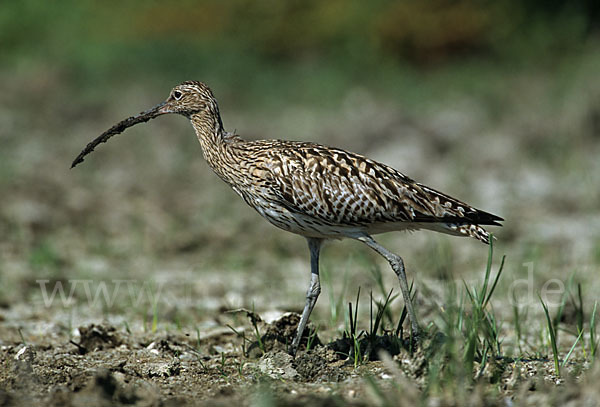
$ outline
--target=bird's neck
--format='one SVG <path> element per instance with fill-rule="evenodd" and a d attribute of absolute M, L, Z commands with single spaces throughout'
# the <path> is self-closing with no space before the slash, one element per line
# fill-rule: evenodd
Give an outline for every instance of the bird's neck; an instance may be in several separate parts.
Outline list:
<path fill-rule="evenodd" d="M 218 110 L 214 112 L 200 112 L 192 114 L 190 118 L 203 152 L 204 157 L 211 168 L 223 179 L 227 181 L 227 177 L 223 170 L 225 162 L 232 159 L 229 149 L 230 144 L 240 141 L 239 137 L 226 132 L 223 126 Z"/>

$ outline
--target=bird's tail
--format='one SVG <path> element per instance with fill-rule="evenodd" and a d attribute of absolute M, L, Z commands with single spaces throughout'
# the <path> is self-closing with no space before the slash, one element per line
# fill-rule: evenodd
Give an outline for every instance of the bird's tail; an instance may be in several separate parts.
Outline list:
<path fill-rule="evenodd" d="M 486 244 L 490 244 L 490 233 L 486 230 L 480 226 L 475 224 L 467 224 L 447 223 L 443 225 L 447 228 L 446 233 L 449 233 L 474 238 Z"/>
<path fill-rule="evenodd" d="M 438 223 L 436 224 L 423 224 L 423 229 L 424 228 L 451 235 L 458 236 L 472 237 L 488 245 L 490 241 L 490 233 L 482 227 L 480 225 L 468 223 Z"/>

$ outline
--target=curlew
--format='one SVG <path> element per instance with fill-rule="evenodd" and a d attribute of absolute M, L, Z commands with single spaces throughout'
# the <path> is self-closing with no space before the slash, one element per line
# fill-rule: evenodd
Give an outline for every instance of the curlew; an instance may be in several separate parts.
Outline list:
<path fill-rule="evenodd" d="M 385 248 L 373 239 L 372 235 L 393 231 L 426 229 L 453 235 L 471 237 L 488 244 L 491 235 L 480 225 L 501 225 L 502 218 L 474 207 L 415 181 L 395 169 L 355 153 L 314 143 L 279 140 L 264 140 L 248 141 L 224 129 L 217 102 L 211 90 L 202 82 L 188 81 L 174 87 L 166 101 L 153 108 L 119 122 L 87 145 L 72 163 L 73 168 L 99 144 L 130 127 L 164 114 L 175 113 L 187 117 L 191 122 L 201 146 L 205 159 L 214 172 L 236 192 L 245 202 L 276 227 L 306 237 L 309 246 L 311 277 L 305 304 L 290 353 L 296 353 L 310 315 L 321 291 L 319 276 L 319 255 L 323 240 L 351 238 L 362 242 L 386 259 L 398 278 L 414 338 L 419 335 L 419 326 L 412 304 L 403 259 Z"/>

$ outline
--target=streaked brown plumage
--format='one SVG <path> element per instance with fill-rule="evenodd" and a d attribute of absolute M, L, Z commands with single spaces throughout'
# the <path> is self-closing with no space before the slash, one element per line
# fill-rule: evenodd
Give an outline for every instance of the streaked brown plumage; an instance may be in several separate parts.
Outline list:
<path fill-rule="evenodd" d="M 248 204 L 275 226 L 307 238 L 311 255 L 311 281 L 303 314 L 291 350 L 295 354 L 308 319 L 320 292 L 318 269 L 319 250 L 324 239 L 354 238 L 363 242 L 386 258 L 398 276 L 411 323 L 413 334 L 417 335 L 419 330 L 411 302 L 402 259 L 379 245 L 370 235 L 389 231 L 427 229 L 454 235 L 473 237 L 485 243 L 489 243 L 489 233 L 479 225 L 499 225 L 502 218 L 474 208 L 456 199 L 416 182 L 393 168 L 354 153 L 313 143 L 276 140 L 247 141 L 224 130 L 217 103 L 210 89 L 201 82 L 189 81 L 175 87 L 167 100 L 154 108 L 122 121 L 88 144 L 71 165 L 76 165 L 100 143 L 138 123 L 147 121 L 161 114 L 174 113 L 183 115 L 190 119 L 201 145 L 205 159 L 216 174 L 232 188 Z"/>

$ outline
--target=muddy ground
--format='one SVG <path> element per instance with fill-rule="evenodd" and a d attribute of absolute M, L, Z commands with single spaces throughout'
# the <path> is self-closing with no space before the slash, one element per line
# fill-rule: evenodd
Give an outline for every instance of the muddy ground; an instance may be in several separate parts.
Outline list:
<path fill-rule="evenodd" d="M 219 328 L 198 337 L 191 333 L 135 333 L 107 324 L 79 326 L 69 336 L 65 327 L 52 326 L 45 337 L 28 336 L 18 329 L 3 329 L 0 339 L 0 405 L 88 406 L 93 405 L 169 406 L 190 405 L 211 405 L 216 406 L 247 405 L 269 406 L 274 405 L 412 405 L 423 402 L 422 390 L 426 387 L 430 360 L 444 337 L 426 338 L 419 346 L 411 348 L 407 341 L 394 341 L 393 334 L 377 337 L 377 346 L 357 366 L 353 357 L 352 341 L 344 337 L 327 344 L 320 344 L 313 331 L 311 349 L 306 351 L 307 337 L 295 359 L 287 353 L 287 345 L 291 340 L 299 315 L 287 313 L 270 324 L 261 321 L 235 328 Z M 494 361 L 482 372 L 476 363 L 477 378 L 473 384 L 466 384 L 464 396 L 441 393 L 427 401 L 426 405 L 459 405 L 469 404 L 510 405 L 515 400 L 531 405 L 541 402 L 557 405 L 574 399 L 577 405 L 596 405 L 597 389 L 589 384 L 593 379 L 582 380 L 581 373 L 589 368 L 588 364 L 571 363 L 566 378 L 556 379 L 551 360 L 513 360 L 505 358 Z M 255 339 L 256 327 L 261 333 L 260 345 Z M 496 391 L 489 393 L 490 385 Z"/>

